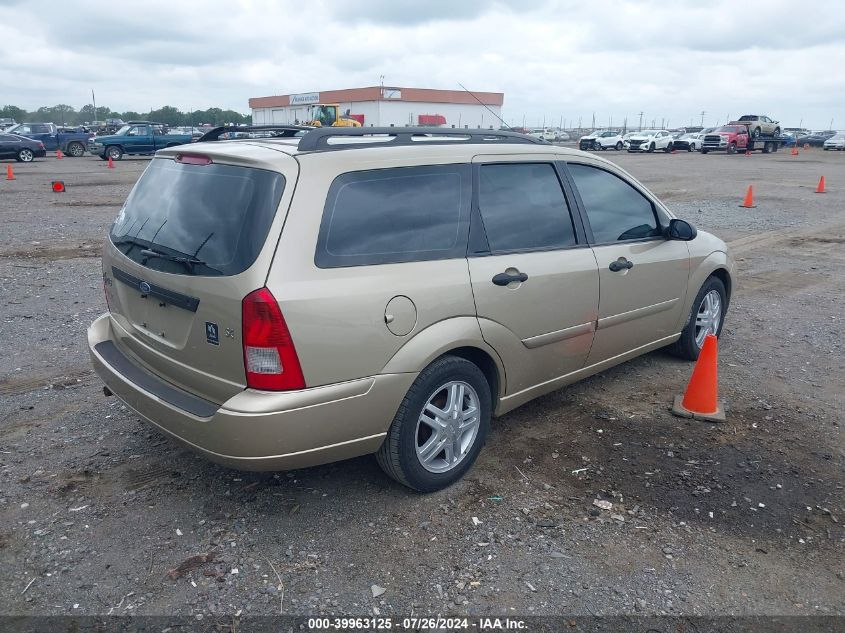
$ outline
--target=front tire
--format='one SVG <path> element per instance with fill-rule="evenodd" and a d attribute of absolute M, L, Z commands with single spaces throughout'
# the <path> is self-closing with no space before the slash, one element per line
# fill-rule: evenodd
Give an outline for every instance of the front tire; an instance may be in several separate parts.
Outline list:
<path fill-rule="evenodd" d="M 655 147 L 656 147 L 654 142 L 651 142 L 648 147 L 648 151 L 649 153 L 653 153 L 655 151 Z"/>
<path fill-rule="evenodd" d="M 19 162 L 28 163 L 33 161 L 35 157 L 34 152 L 27 148 L 22 148 L 18 153 L 16 159 Z"/>
<path fill-rule="evenodd" d="M 623 148 L 623 143 L 620 141 L 618 141 L 615 146 L 615 150 L 617 151 L 621 151 Z"/>
<path fill-rule="evenodd" d="M 735 154 L 736 152 L 736 143 L 730 143 L 727 148 L 727 154 Z"/>
<path fill-rule="evenodd" d="M 386 474 L 405 486 L 421 492 L 431 492 L 447 487 L 459 479 L 471 468 L 485 441 L 489 430 L 492 402 L 490 387 L 483 372 L 474 363 L 459 357 L 447 355 L 436 360 L 421 372 L 408 391 L 396 414 L 382 446 L 376 454 L 377 461 Z"/>
<path fill-rule="evenodd" d="M 77 142 L 72 142 L 67 145 L 66 153 L 72 157 L 83 157 L 85 149 L 81 143 Z"/>
<path fill-rule="evenodd" d="M 708 332 L 720 337 L 728 304 L 726 289 L 722 281 L 714 276 L 710 276 L 701 287 L 694 301 L 686 324 L 679 339 L 671 348 L 672 353 L 687 360 L 697 360 Z"/>
<path fill-rule="evenodd" d="M 123 156 L 123 152 L 121 148 L 117 146 L 110 146 L 106 148 L 105 153 L 106 158 L 111 158 L 115 161 L 121 160 Z"/>

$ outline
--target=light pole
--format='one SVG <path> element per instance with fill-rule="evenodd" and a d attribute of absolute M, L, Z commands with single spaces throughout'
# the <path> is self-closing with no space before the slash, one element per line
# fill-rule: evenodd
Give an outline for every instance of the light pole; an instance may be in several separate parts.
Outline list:
<path fill-rule="evenodd" d="M 642 131 L 642 119 L 644 112 L 641 111 L 639 114 L 639 131 Z"/>

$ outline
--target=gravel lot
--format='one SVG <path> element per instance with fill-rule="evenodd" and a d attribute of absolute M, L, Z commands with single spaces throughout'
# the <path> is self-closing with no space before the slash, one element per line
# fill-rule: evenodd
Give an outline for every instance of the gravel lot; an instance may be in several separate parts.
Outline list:
<path fill-rule="evenodd" d="M 210 464 L 154 432 L 114 398 L 105 398 L 88 361 L 84 330 L 105 309 L 98 253 L 102 237 L 147 160 L 122 160 L 113 171 L 95 157 L 14 164 L 16 181 L 0 181 L 0 564 L 0 614 L 179 614 L 208 617 L 236 614 L 550 614 L 845 615 L 843 404 L 845 400 L 845 247 L 845 154 L 810 150 L 798 156 L 603 153 L 649 186 L 683 217 L 729 241 L 741 268 L 720 349 L 721 395 L 728 405 L 728 423 L 713 425 L 674 418 L 667 410 L 687 380 L 692 366 L 658 351 L 522 407 L 497 421 L 476 467 L 458 485 L 434 495 L 416 495 L 388 480 L 370 457 L 278 475 L 241 473 Z M 754 185 L 757 209 L 738 208 L 749 183 Z M 53 195 L 49 181 L 63 178 L 68 192 Z M 829 194 L 813 194 L 820 175 L 827 176 Z M 197 554 L 193 570 L 169 572 Z M 601 510 L 593 501 L 612 502 L 612 510 Z"/>

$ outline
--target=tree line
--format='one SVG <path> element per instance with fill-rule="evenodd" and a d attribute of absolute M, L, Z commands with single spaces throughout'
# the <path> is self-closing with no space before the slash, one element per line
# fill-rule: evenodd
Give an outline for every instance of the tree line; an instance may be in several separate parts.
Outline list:
<path fill-rule="evenodd" d="M 34 111 L 29 111 L 13 105 L 6 105 L 0 108 L 0 118 L 11 118 L 18 122 L 50 122 L 60 125 L 74 126 L 108 119 L 137 120 L 146 120 L 158 122 L 173 126 L 196 126 L 201 124 L 222 125 L 227 123 L 246 124 L 251 123 L 251 115 L 247 115 L 231 110 L 216 108 L 183 112 L 172 106 L 164 106 L 156 110 L 141 113 L 133 111 L 117 112 L 108 107 L 97 106 L 96 113 L 92 104 L 87 104 L 78 109 L 66 104 L 60 104 L 48 107 L 44 106 Z"/>

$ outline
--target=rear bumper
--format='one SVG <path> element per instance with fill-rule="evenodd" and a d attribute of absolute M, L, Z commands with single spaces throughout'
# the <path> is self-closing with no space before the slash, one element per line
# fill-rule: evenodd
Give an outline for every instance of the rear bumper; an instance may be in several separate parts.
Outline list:
<path fill-rule="evenodd" d="M 144 419 L 165 433 L 213 461 L 242 470 L 265 471 L 285 470 L 316 465 L 368 454 L 378 450 L 398 408 L 416 374 L 384 374 L 351 381 L 291 392 L 262 392 L 246 389 L 222 404 L 209 402 L 174 386 L 145 369 L 117 346 L 112 335 L 109 315 L 105 314 L 96 320 L 88 329 L 88 341 L 92 362 L 97 373 L 111 392 Z"/>

